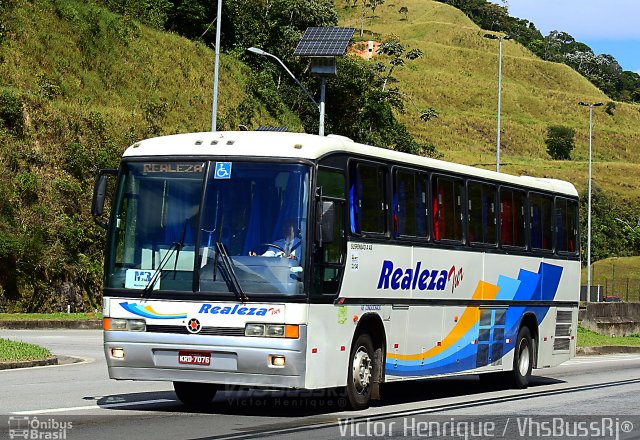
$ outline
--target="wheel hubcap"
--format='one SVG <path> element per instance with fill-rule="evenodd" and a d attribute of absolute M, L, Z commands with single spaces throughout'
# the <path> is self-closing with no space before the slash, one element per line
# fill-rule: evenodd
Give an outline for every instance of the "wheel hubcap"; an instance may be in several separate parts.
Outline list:
<path fill-rule="evenodd" d="M 529 346 L 524 338 L 520 343 L 519 352 L 519 360 L 518 365 L 520 373 L 523 377 L 527 375 L 529 369 L 530 359 L 530 353 Z"/>
<path fill-rule="evenodd" d="M 365 394 L 370 383 L 371 379 L 371 374 L 372 368 L 371 359 L 365 348 L 361 346 L 359 347 L 354 356 L 352 366 L 353 380 L 356 391 L 360 394 Z"/>

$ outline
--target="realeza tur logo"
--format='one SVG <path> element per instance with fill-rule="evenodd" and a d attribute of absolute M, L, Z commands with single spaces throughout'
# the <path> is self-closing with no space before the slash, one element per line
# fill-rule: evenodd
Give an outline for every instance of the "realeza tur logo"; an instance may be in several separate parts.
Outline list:
<path fill-rule="evenodd" d="M 253 315 L 258 316 L 266 316 L 268 312 L 271 315 L 279 314 L 282 310 L 273 307 L 269 308 L 245 307 L 237 304 L 232 307 L 230 306 L 215 306 L 212 304 L 203 304 L 198 313 L 203 313 L 227 315 L 244 315 L 249 316 Z"/>
<path fill-rule="evenodd" d="M 450 285 L 452 294 L 460 284 L 463 278 L 463 268 L 456 269 L 455 265 L 448 270 L 438 270 L 422 269 L 422 262 L 417 262 L 415 268 L 394 268 L 393 262 L 387 260 L 383 261 L 379 279 L 377 289 L 407 290 L 438 291 L 444 291 L 449 283 Z"/>

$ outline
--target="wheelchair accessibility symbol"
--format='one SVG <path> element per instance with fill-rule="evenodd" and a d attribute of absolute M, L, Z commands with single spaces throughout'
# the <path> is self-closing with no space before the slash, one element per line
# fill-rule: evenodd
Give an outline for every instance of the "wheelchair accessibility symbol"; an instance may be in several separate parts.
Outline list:
<path fill-rule="evenodd" d="M 229 179 L 231 178 L 231 174 L 232 164 L 231 162 L 216 162 L 214 179 Z"/>

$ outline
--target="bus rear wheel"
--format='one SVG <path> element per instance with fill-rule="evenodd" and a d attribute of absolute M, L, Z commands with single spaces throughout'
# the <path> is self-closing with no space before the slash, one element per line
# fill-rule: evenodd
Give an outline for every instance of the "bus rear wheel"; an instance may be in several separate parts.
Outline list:
<path fill-rule="evenodd" d="M 374 360 L 374 349 L 372 340 L 369 334 L 365 333 L 361 333 L 354 342 L 351 349 L 346 391 L 349 404 L 353 410 L 360 410 L 368 408 L 370 404 L 373 378 Z"/>
<path fill-rule="evenodd" d="M 194 408 L 209 405 L 218 391 L 219 386 L 215 384 L 186 382 L 173 382 L 175 392 L 179 400 L 186 406 Z"/>
<path fill-rule="evenodd" d="M 514 356 L 513 370 L 511 376 L 511 381 L 514 388 L 522 389 L 527 387 L 530 381 L 533 364 L 534 355 L 533 354 L 533 346 L 531 334 L 528 327 L 523 327 L 519 330 L 516 342 Z"/>

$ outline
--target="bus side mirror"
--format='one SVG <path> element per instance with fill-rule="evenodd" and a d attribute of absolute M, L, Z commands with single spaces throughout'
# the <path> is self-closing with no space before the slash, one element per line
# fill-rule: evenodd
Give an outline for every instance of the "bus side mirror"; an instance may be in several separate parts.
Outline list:
<path fill-rule="evenodd" d="M 108 227 L 108 222 L 103 221 L 100 217 L 104 214 L 104 206 L 106 194 L 108 177 L 117 175 L 117 169 L 102 169 L 98 171 L 94 187 L 92 207 L 92 213 L 94 220 L 97 224 L 105 229 Z"/>
<path fill-rule="evenodd" d="M 317 239 L 320 247 L 325 243 L 332 243 L 334 235 L 335 207 L 335 202 L 331 201 L 319 200 L 317 203 Z"/>

